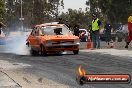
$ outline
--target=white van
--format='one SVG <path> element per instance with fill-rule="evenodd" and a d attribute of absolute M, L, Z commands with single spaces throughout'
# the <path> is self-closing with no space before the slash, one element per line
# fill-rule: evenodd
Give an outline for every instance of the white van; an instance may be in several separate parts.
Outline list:
<path fill-rule="evenodd" d="M 88 33 L 87 29 L 79 29 L 79 33 L 84 32 L 84 34 L 80 37 L 82 38 L 80 38 L 82 42 L 86 42 L 88 40 L 88 36 L 89 32 Z"/>

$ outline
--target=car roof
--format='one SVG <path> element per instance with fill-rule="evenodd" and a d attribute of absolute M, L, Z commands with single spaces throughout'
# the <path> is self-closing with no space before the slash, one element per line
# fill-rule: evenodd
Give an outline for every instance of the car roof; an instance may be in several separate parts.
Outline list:
<path fill-rule="evenodd" d="M 35 27 L 39 27 L 50 26 L 64 26 L 64 24 L 50 24 L 44 23 L 46 24 L 40 24 L 35 26 Z"/>

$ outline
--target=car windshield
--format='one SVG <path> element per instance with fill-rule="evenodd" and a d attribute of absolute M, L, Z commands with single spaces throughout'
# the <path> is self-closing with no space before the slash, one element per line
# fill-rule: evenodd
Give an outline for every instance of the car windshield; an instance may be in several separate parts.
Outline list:
<path fill-rule="evenodd" d="M 65 35 L 70 33 L 70 31 L 67 27 L 63 26 L 46 26 L 41 28 L 42 34 L 43 34 L 46 35 L 44 34 L 49 35 Z"/>

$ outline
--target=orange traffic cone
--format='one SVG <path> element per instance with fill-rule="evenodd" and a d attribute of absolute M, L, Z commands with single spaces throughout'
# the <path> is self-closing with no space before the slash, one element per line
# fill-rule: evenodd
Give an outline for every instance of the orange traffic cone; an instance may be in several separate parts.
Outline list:
<path fill-rule="evenodd" d="M 92 47 L 92 42 L 91 44 L 90 33 L 88 36 L 87 45 L 87 49 L 93 48 Z"/>

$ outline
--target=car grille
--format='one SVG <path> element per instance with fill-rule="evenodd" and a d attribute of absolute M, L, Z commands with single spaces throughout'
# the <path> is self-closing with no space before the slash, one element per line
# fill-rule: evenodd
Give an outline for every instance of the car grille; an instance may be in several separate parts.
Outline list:
<path fill-rule="evenodd" d="M 69 46 L 51 46 L 46 48 L 50 50 L 55 49 L 64 49 L 65 47 L 65 49 L 78 48 L 78 46 L 74 46 L 73 45 Z"/>
<path fill-rule="evenodd" d="M 73 46 L 52 46 L 49 48 L 73 48 Z"/>
<path fill-rule="evenodd" d="M 57 44 L 68 43 L 73 43 L 73 41 L 59 41 L 51 43 L 54 44 L 52 45 Z"/>

